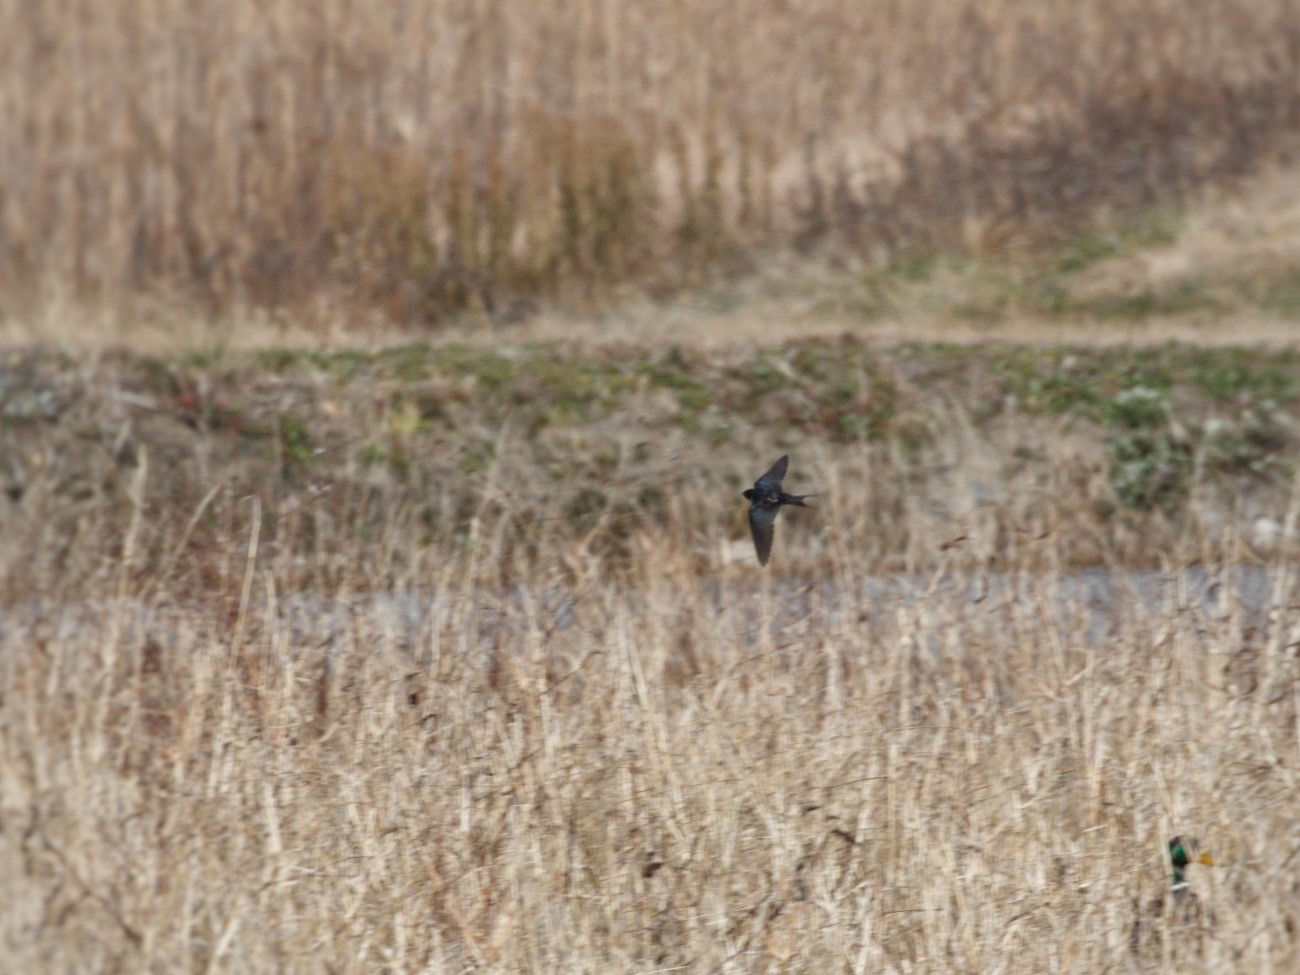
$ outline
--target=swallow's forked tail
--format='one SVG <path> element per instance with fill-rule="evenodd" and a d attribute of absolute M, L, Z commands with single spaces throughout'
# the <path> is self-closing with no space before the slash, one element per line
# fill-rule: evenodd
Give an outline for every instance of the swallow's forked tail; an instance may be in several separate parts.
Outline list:
<path fill-rule="evenodd" d="M 812 507 L 804 502 L 809 498 L 814 498 L 819 495 L 811 494 L 799 496 L 783 494 L 781 500 L 783 504 L 793 505 L 805 507 Z"/>

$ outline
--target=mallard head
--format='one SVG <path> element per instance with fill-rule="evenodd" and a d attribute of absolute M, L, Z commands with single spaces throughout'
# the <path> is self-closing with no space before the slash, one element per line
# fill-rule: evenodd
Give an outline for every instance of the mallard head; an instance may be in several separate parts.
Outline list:
<path fill-rule="evenodd" d="M 1198 839 L 1191 837 L 1174 836 L 1168 843 L 1169 856 L 1172 867 L 1172 887 L 1177 888 L 1187 885 L 1186 869 L 1194 862 L 1212 866 L 1214 861 L 1210 853 L 1200 852 Z"/>

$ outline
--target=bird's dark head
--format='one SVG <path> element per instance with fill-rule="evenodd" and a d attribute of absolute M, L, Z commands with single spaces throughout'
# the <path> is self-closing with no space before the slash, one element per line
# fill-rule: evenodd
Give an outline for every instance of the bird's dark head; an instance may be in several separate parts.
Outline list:
<path fill-rule="evenodd" d="M 1186 870 L 1190 864 L 1194 862 L 1206 865 L 1213 865 L 1214 861 L 1210 853 L 1200 852 L 1198 839 L 1192 837 L 1175 836 L 1167 842 L 1171 865 L 1173 869 L 1173 881 L 1174 885 L 1186 883 Z"/>
<path fill-rule="evenodd" d="M 746 500 L 753 501 L 755 497 L 755 491 L 751 488 L 746 488 L 742 493 L 742 495 Z"/>

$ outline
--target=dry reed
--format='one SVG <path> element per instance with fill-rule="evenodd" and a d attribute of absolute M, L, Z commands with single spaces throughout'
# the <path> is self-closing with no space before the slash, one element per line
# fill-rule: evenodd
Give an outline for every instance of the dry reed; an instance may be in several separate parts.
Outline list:
<path fill-rule="evenodd" d="M 519 2 L 252 3 L 199 0 L 4 2 L 5 52 L 0 67 L 0 282 L 10 316 L 32 299 L 69 294 L 110 302 L 134 293 L 178 290 L 213 307 L 296 304 L 319 297 L 407 322 L 431 322 L 470 308 L 507 320 L 544 295 L 582 295 L 620 280 L 674 287 L 713 265 L 765 249 L 832 245 L 872 261 L 934 247 L 997 247 L 1024 230 L 1065 224 L 1101 207 L 1176 197 L 1193 185 L 1243 172 L 1289 145 L 1300 121 L 1300 9 L 1294 0 L 1104 0 L 778 3 L 756 0 L 678 4 Z"/>
<path fill-rule="evenodd" d="M 837 545 L 803 577 L 693 566 L 668 539 L 634 538 L 641 558 L 620 577 L 601 572 L 576 543 L 516 569 L 519 586 L 486 583 L 484 568 L 520 557 L 501 546 L 507 519 L 482 521 L 463 545 L 425 550 L 393 507 L 369 539 L 342 525 L 267 545 L 257 505 L 239 502 L 205 599 L 173 587 L 173 562 L 140 563 L 138 542 L 150 516 L 128 518 L 121 553 L 93 583 L 7 604 L 0 619 L 1 940 L 8 970 L 909 972 L 1295 969 L 1296 961 L 1297 674 L 1294 569 L 1281 560 L 1244 576 L 1215 563 L 1207 595 L 1177 570 L 1144 588 L 1117 570 L 1108 600 L 1039 565 L 1051 538 L 1014 540 L 1007 573 L 908 577 L 877 590 Z M 1140 904 L 1167 884 L 1162 841 L 1174 832 L 1199 833 L 1222 863 L 1193 877 L 1215 918 L 1214 929 L 1133 959 L 1128 938 Z M 855 523 L 833 502 L 816 530 L 850 538 Z M 407 582 L 371 596 L 369 572 L 378 561 Z M 785 520 L 777 564 L 812 526 Z M 309 595 L 294 591 L 305 564 L 328 582 Z M 147 507 L 152 493 L 142 465 L 132 496 Z"/>
<path fill-rule="evenodd" d="M 1098 524 L 1070 477 L 1014 479 L 985 494 L 993 456 L 1016 452 L 954 409 L 948 438 L 927 447 L 812 443 L 797 454 L 790 486 L 823 490 L 820 510 L 782 517 L 771 570 L 726 557 L 733 540 L 748 545 L 726 469 L 757 444 L 661 456 L 650 473 L 632 476 L 638 438 L 624 415 L 612 435 L 626 457 L 610 469 L 596 422 L 549 438 L 550 461 L 532 461 L 509 440 L 474 473 L 435 475 L 437 459 L 414 460 L 407 488 L 375 478 L 332 438 L 333 485 L 295 469 L 296 427 L 282 427 L 274 453 L 243 459 L 260 473 L 242 478 L 216 445 L 214 405 L 186 440 L 144 393 L 116 389 L 32 402 L 19 454 L 29 472 L 17 499 L 1 494 L 0 736 L 0 955 L 7 970 L 919 972 L 1294 971 L 1299 734 L 1294 507 L 1269 496 L 1281 533 L 1267 561 L 1234 532 L 1147 518 L 1128 529 L 1166 560 L 1162 573 L 1133 577 L 1114 546 L 1095 547 L 1102 574 L 1073 576 L 1068 566 Z M 1168 884 L 1162 844 L 1174 833 L 1197 833 L 1222 864 L 1192 877 L 1216 924 L 1132 956 L 1129 936 L 1142 904 Z M 606 486 L 669 488 L 661 522 L 540 519 L 550 475 L 591 465 Z M 300 411 L 304 390 L 271 375 L 245 397 Z M 1045 470 L 1072 471 L 1076 452 L 1056 426 L 1041 429 Z M 928 471 L 945 471 L 941 492 L 922 490 Z M 354 437 L 372 426 L 360 405 L 351 419 Z M 595 543 L 621 540 L 621 559 Z"/>

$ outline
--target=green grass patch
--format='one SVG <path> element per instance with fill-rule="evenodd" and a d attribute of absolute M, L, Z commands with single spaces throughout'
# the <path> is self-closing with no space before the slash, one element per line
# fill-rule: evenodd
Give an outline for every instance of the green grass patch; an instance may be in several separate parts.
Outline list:
<path fill-rule="evenodd" d="M 315 456 L 314 442 L 304 420 L 290 413 L 284 412 L 279 414 L 276 427 L 281 450 L 286 463 L 295 466 L 305 466 L 314 460 Z"/>
<path fill-rule="evenodd" d="M 1270 353 L 1238 348 L 1189 349 L 1187 375 L 1192 385 L 1198 390 L 1216 400 L 1226 400 L 1244 395 L 1279 402 L 1293 402 L 1300 391 L 1300 355 L 1292 350 Z"/>

